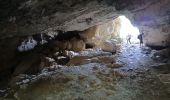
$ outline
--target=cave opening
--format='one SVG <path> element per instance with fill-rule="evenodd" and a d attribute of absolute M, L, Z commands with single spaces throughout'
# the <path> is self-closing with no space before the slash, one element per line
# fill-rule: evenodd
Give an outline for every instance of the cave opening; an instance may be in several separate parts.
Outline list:
<path fill-rule="evenodd" d="M 124 41 L 122 42 L 127 42 L 127 38 L 129 34 L 131 37 L 131 43 L 139 43 L 139 42 L 138 38 L 137 38 L 140 33 L 138 28 L 137 27 L 132 25 L 131 21 L 125 16 L 121 16 L 117 17 L 120 19 L 121 28 L 120 29 L 120 38 Z"/>
<path fill-rule="evenodd" d="M 12 0 L 0 0 L 1 9 L 0 22 L 0 54 L 0 100 L 68 100 L 121 100 L 126 98 L 126 100 L 169 100 L 170 96 L 170 23 L 170 0 L 147 0 Z M 140 46 L 138 37 L 140 33 L 144 33 L 143 38 L 143 44 L 145 45 Z M 126 40 L 129 35 L 131 43 Z"/>

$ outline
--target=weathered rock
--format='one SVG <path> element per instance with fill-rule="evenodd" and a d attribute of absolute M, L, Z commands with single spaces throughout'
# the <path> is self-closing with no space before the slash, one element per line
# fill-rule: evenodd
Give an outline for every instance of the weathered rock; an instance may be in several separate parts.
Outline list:
<path fill-rule="evenodd" d="M 72 46 L 71 50 L 76 51 L 80 51 L 85 49 L 85 44 L 83 40 L 79 40 L 75 38 L 74 38 L 70 41 L 72 45 Z"/>
<path fill-rule="evenodd" d="M 79 55 L 82 56 L 86 56 L 90 58 L 100 56 L 110 56 L 113 54 L 109 52 L 105 52 L 99 48 L 95 48 L 97 49 L 87 49 L 79 52 Z"/>
<path fill-rule="evenodd" d="M 162 62 L 163 61 L 164 62 L 168 62 L 168 60 L 170 56 L 170 49 L 168 48 L 169 49 L 157 50 L 152 50 L 151 54 L 151 58 L 153 58 L 155 60 Z"/>
<path fill-rule="evenodd" d="M 150 47 L 145 46 L 141 48 L 143 49 L 141 50 L 143 50 L 145 54 L 150 54 L 152 50 Z"/>
<path fill-rule="evenodd" d="M 170 37 L 169 32 L 170 32 L 169 25 L 170 19 L 169 15 L 170 7 L 169 9 L 170 1 L 166 0 L 161 1 L 157 0 L 129 0 L 131 1 L 123 0 L 64 0 L 51 0 L 53 1 L 45 0 L 18 0 L 16 1 L 7 0 L 3 1 L 0 1 L 1 10 L 0 20 L 1 25 L 0 26 L 1 31 L 0 32 L 0 45 L 2 48 L 0 51 L 3 55 L 1 55 L 0 62 L 1 66 L 0 71 L 3 72 L 12 68 L 12 66 L 16 64 L 15 57 L 15 50 L 17 46 L 18 37 L 23 36 L 29 36 L 35 34 L 43 33 L 50 34 L 58 34 L 56 30 L 69 31 L 81 31 L 86 30 L 82 35 L 82 37 L 86 38 L 90 38 L 94 36 L 94 31 L 96 31 L 96 26 L 104 28 L 99 28 L 101 34 L 98 36 L 104 36 L 101 38 L 107 39 L 110 37 L 110 33 L 119 33 L 114 29 L 120 28 L 120 23 L 112 23 L 111 19 L 112 20 L 116 18 L 121 15 L 126 15 L 132 22 L 134 24 L 139 27 L 139 29 L 145 33 L 144 38 L 144 42 L 148 44 L 162 46 L 169 46 Z M 61 47 L 63 49 L 75 49 L 76 51 L 83 50 L 79 48 L 84 48 L 84 42 L 80 41 L 75 45 L 83 44 L 83 45 L 76 47 L 72 48 L 70 42 L 64 42 Z M 98 39 L 101 37 L 96 37 L 96 40 L 103 40 L 103 39 Z M 115 25 L 116 24 L 118 28 L 113 29 Z M 113 52 L 113 50 L 109 47 L 109 51 Z M 104 25 L 100 24 L 107 23 Z M 83 35 L 86 33 L 88 35 Z M 95 42 L 100 43 L 101 42 Z"/>
<path fill-rule="evenodd" d="M 96 26 L 90 27 L 90 28 L 86 30 L 81 33 L 80 32 L 80 36 L 84 39 L 86 40 L 84 41 L 87 41 L 93 38 L 94 37 L 98 27 L 96 24 Z"/>
<path fill-rule="evenodd" d="M 104 41 L 99 47 L 101 46 L 102 50 L 105 51 L 115 53 L 117 48 L 116 49 L 116 44 L 110 41 Z"/>
<path fill-rule="evenodd" d="M 115 57 L 111 56 L 100 56 L 98 57 L 97 57 L 100 63 L 107 63 L 105 64 L 110 63 L 115 63 Z"/>
<path fill-rule="evenodd" d="M 17 1 L 10 3 L 10 0 L 6 1 L 2 1 L 1 5 L 4 10 L 1 10 L 1 29 L 2 29 L 0 38 L 4 38 L 12 36 L 16 36 L 36 34 L 41 32 L 61 30 L 68 31 L 81 30 L 81 31 L 91 27 L 95 25 L 110 21 L 120 15 L 125 15 L 129 17 L 137 26 L 141 26 L 140 29 L 142 30 L 146 30 L 146 34 L 150 35 L 154 34 L 158 35 L 148 36 L 153 39 L 145 39 L 148 43 L 152 43 L 157 44 L 157 42 L 162 45 L 161 41 L 167 40 L 169 29 L 169 6 L 170 2 L 167 0 L 162 1 L 152 0 L 148 1 L 144 0 L 131 0 L 128 2 L 124 0 L 119 1 L 109 0 L 89 0 L 85 1 L 81 0 L 77 1 L 73 0 L 67 1 L 66 0 L 62 1 L 59 0 L 51 1 L 46 0 L 42 1 L 34 0 L 36 1 L 31 1 L 27 0 L 23 1 Z"/>

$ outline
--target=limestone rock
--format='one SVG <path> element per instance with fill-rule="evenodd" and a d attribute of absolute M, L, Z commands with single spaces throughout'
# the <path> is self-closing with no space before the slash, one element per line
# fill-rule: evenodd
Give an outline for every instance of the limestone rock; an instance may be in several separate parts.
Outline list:
<path fill-rule="evenodd" d="M 102 50 L 105 51 L 115 53 L 116 51 L 116 44 L 110 41 L 104 41 L 101 45 Z M 99 45 L 99 47 L 100 47 L 100 46 Z"/>
<path fill-rule="evenodd" d="M 97 30 L 97 26 L 98 27 L 96 24 L 95 26 L 91 27 L 90 28 L 86 30 L 81 33 L 80 34 L 81 37 L 87 41 L 90 39 L 92 39 L 94 37 Z"/>
<path fill-rule="evenodd" d="M 85 49 L 85 44 L 83 40 L 79 40 L 75 38 L 74 38 L 70 41 L 72 45 L 72 46 L 71 50 L 76 51 L 80 51 Z"/>

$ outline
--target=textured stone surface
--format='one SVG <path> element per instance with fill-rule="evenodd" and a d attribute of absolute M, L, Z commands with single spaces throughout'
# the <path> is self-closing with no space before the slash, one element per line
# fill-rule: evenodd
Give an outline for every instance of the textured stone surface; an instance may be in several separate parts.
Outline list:
<path fill-rule="evenodd" d="M 69 31 L 74 30 L 83 30 L 88 28 L 94 25 L 103 23 L 104 22 L 111 20 L 122 14 L 126 15 L 139 26 L 139 25 L 146 26 L 155 25 L 155 26 L 166 23 L 169 21 L 169 4 L 170 4 L 169 0 L 133 0 L 85 0 L 87 1 L 81 0 L 45 0 L 18 0 L 10 1 L 12 0 L 8 0 L 4 1 L 0 1 L 1 8 L 0 12 L 1 14 L 0 19 L 1 17 L 1 33 L 0 31 L 1 38 L 3 38 L 16 35 L 27 35 L 36 34 L 43 31 L 54 30 L 52 31 L 59 30 Z"/>
<path fill-rule="evenodd" d="M 19 38 L 21 36 L 25 36 L 42 33 L 54 33 L 58 30 L 67 31 L 74 31 L 76 30 L 81 31 L 93 26 L 102 24 L 112 20 L 116 18 L 120 15 L 125 15 L 131 20 L 133 24 L 139 27 L 140 31 L 144 31 L 145 35 L 145 43 L 152 45 L 163 45 L 165 46 L 169 44 L 170 36 L 169 34 L 170 32 L 169 28 L 170 24 L 170 0 L 11 0 L 0 0 L 0 51 L 2 55 L 0 58 L 0 69 L 6 69 L 10 68 L 17 62 L 13 62 L 15 58 L 15 51 L 18 44 Z"/>

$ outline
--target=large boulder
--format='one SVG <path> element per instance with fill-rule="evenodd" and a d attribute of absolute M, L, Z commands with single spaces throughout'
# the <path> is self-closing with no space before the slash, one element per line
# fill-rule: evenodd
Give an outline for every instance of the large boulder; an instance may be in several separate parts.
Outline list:
<path fill-rule="evenodd" d="M 79 40 L 75 38 L 74 38 L 70 41 L 72 45 L 72 46 L 71 50 L 76 51 L 80 51 L 84 49 L 85 49 L 85 42 L 83 40 Z"/>
<path fill-rule="evenodd" d="M 105 42 L 101 43 L 102 44 L 98 46 L 104 51 L 115 53 L 116 51 L 116 44 L 114 42 L 110 41 L 103 41 Z"/>

